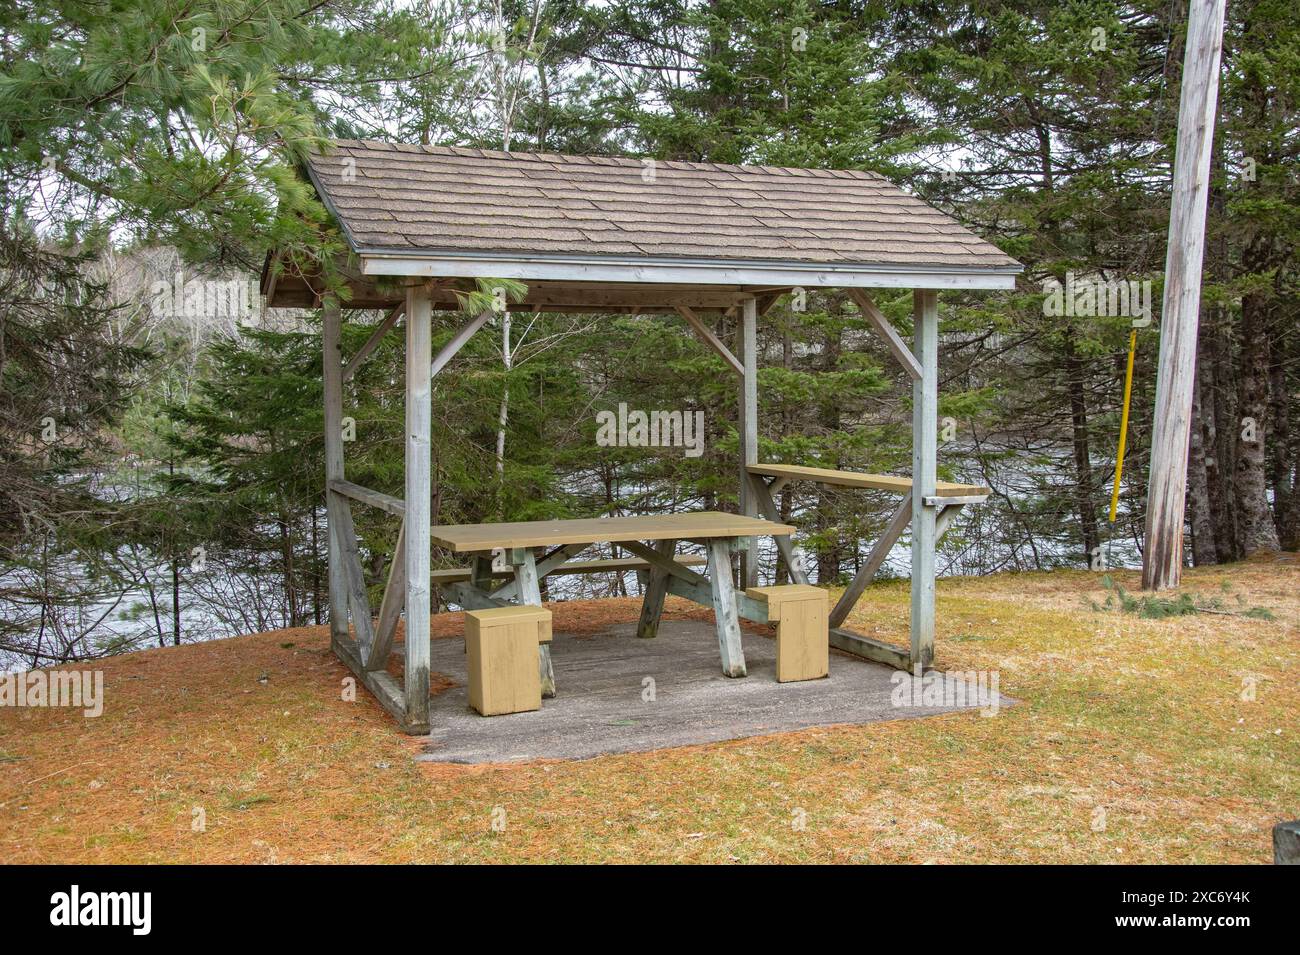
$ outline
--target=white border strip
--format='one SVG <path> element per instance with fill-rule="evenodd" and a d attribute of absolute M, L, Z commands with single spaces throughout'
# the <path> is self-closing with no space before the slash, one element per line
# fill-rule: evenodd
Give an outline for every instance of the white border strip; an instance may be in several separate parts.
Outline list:
<path fill-rule="evenodd" d="M 459 277 L 507 278 L 529 280 L 649 283 L 678 283 L 704 285 L 764 285 L 776 287 L 795 286 L 817 288 L 854 287 L 948 289 L 1014 289 L 1019 267 L 985 271 L 947 270 L 901 267 L 830 266 L 823 264 L 727 264 L 716 262 L 655 262 L 646 260 L 592 259 L 558 260 L 508 256 L 496 257 L 458 257 L 361 253 L 362 273 L 368 276 Z"/>

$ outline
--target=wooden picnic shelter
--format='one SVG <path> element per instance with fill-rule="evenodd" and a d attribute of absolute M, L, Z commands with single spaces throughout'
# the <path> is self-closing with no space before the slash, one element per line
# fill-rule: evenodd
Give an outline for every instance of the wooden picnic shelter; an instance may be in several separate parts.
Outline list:
<path fill-rule="evenodd" d="M 723 672 L 744 676 L 738 618 L 768 621 L 765 590 L 758 586 L 757 538 L 772 536 L 796 584 L 809 584 L 791 541 L 795 528 L 779 522 L 772 496 L 789 481 L 894 491 L 901 502 L 863 567 L 829 616 L 830 646 L 903 669 L 925 668 L 934 660 L 935 544 L 959 508 L 985 499 L 989 489 L 937 481 L 939 290 L 1012 289 L 1021 265 L 947 216 L 875 173 L 523 153 L 340 140 L 308 161 L 309 180 L 342 229 L 352 254 L 342 267 L 349 294 L 332 295 L 320 271 L 271 253 L 261 280 L 267 307 L 322 309 L 331 644 L 335 652 L 409 733 L 429 731 L 430 598 L 434 579 L 465 609 L 541 605 L 539 581 L 550 574 L 639 570 L 647 586 L 638 635 L 653 636 L 666 592 L 703 603 L 715 610 Z M 738 515 L 712 512 L 440 527 L 431 525 L 431 381 L 494 315 L 490 309 L 465 321 L 458 295 L 485 278 L 521 280 L 528 293 L 503 307 L 516 311 L 676 314 L 734 372 L 739 400 Z M 758 321 L 779 298 L 794 291 L 843 288 L 906 371 L 913 385 L 913 456 L 911 476 L 877 475 L 758 461 Z M 399 321 L 405 330 L 405 489 L 401 499 L 346 481 L 342 432 L 344 383 Z M 850 632 L 841 624 L 907 526 L 912 527 L 910 645 L 906 650 Z M 359 503 L 402 518 L 382 603 L 371 612 L 351 509 Z M 913 289 L 913 337 L 905 341 L 872 301 L 870 289 Z M 344 307 L 387 312 L 358 353 L 344 356 L 340 347 L 341 312 Z M 385 670 L 401 614 L 405 614 L 405 673 L 401 683 Z M 464 569 L 431 571 L 433 543 L 466 556 Z M 576 561 L 576 554 L 596 543 L 616 544 L 633 558 Z M 549 646 L 540 647 L 544 696 L 556 690 Z M 456 330 L 436 354 L 432 349 L 434 321 L 448 321 Z M 739 329 L 731 346 L 720 338 L 714 325 L 725 314 Z M 678 541 L 703 544 L 705 574 L 699 557 L 674 555 Z M 740 553 L 740 580 L 733 579 L 731 553 Z"/>

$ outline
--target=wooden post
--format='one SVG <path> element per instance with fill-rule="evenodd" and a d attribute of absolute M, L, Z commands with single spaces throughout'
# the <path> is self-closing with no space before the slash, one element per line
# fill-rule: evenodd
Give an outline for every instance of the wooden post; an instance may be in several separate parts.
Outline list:
<path fill-rule="evenodd" d="M 1157 387 L 1154 414 L 1142 582 L 1144 589 L 1157 590 L 1179 586 L 1181 579 L 1186 484 L 1209 173 L 1216 112 L 1225 0 L 1191 0 L 1183 71 L 1165 275 Z"/>
<path fill-rule="evenodd" d="M 730 543 L 728 539 L 717 538 L 704 541 L 707 552 L 711 602 L 715 615 L 723 674 L 733 678 L 745 677 L 747 672 L 744 658 L 738 614 L 736 594 L 732 581 L 731 570 Z"/>
<path fill-rule="evenodd" d="M 514 548 L 509 552 L 510 562 L 514 571 L 519 602 L 523 605 L 542 608 L 539 577 L 534 555 L 531 548 Z M 556 689 L 550 643 L 542 643 L 539 647 L 539 653 L 537 663 L 540 680 L 541 698 L 555 698 Z"/>
<path fill-rule="evenodd" d="M 638 638 L 656 638 L 668 587 L 669 573 L 661 567 L 651 565 L 648 572 L 648 577 L 643 598 L 643 604 L 636 632 Z M 655 551 L 664 558 L 671 560 L 674 555 L 677 541 L 669 539 L 657 542 L 654 546 Z"/>
<path fill-rule="evenodd" d="M 428 725 L 429 697 L 431 549 L 431 295 L 426 287 L 417 284 L 408 288 L 406 310 L 406 364 L 405 521 L 404 556 L 406 568 L 405 691 L 407 725 Z"/>
<path fill-rule="evenodd" d="M 932 665 L 934 656 L 936 507 L 925 502 L 936 493 L 937 445 L 938 320 L 937 291 L 919 289 L 914 291 L 914 353 L 921 366 L 921 377 L 914 381 L 913 436 L 911 588 L 910 646 L 912 667 L 923 670 Z"/>
<path fill-rule="evenodd" d="M 391 650 L 397 625 L 403 609 L 406 595 L 405 534 L 405 519 L 400 525 L 387 581 L 381 604 L 372 652 L 364 663 L 368 672 L 386 669 Z"/>
<path fill-rule="evenodd" d="M 758 462 L 757 384 L 757 300 L 752 297 L 743 300 L 740 339 L 741 358 L 743 369 L 739 407 L 740 462 L 739 467 L 740 511 L 743 515 L 754 517 L 758 516 L 758 509 L 749 478 L 748 466 Z M 758 566 L 756 539 L 750 538 L 741 554 L 741 589 L 756 586 Z"/>
<path fill-rule="evenodd" d="M 323 378 L 324 392 L 324 437 L 328 558 L 328 588 L 331 641 L 336 644 L 349 639 L 347 578 L 338 537 L 337 501 L 330 485 L 332 481 L 344 479 L 344 458 L 342 434 L 342 397 L 341 310 L 337 298 L 328 295 L 323 302 L 322 317 Z"/>

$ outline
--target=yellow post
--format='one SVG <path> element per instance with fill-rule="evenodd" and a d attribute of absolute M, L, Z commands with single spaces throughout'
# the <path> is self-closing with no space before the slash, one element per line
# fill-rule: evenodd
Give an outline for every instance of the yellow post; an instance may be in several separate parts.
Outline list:
<path fill-rule="evenodd" d="M 1117 517 L 1117 513 L 1128 426 L 1137 335 L 1137 331 L 1134 327 L 1130 333 L 1130 339 L 1122 411 L 1121 428 L 1118 445 L 1117 459 L 1109 517 L 1109 522 L 1114 523 Z"/>

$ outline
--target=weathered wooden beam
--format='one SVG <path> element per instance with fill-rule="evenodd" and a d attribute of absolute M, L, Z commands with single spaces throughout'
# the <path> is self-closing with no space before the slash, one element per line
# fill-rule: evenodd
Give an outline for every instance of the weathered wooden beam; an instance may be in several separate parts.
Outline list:
<path fill-rule="evenodd" d="M 740 447 L 738 478 L 740 512 L 747 516 L 756 517 L 759 511 L 753 499 L 748 467 L 758 463 L 758 384 L 757 355 L 757 300 L 751 297 L 744 300 L 738 333 L 743 371 L 738 405 L 739 413 L 738 431 Z M 750 537 L 740 555 L 740 572 L 741 590 L 757 585 L 758 565 L 758 550 L 756 538 Z"/>
<path fill-rule="evenodd" d="M 335 537 L 345 574 L 347 601 L 351 609 L 351 620 L 360 659 L 366 663 L 374 643 L 374 635 L 366 584 L 360 558 L 358 542 L 350 507 L 346 499 L 336 497 L 332 514 L 331 530 Z"/>
<path fill-rule="evenodd" d="M 706 579 L 703 583 L 697 584 L 688 583 L 680 578 L 668 574 L 665 587 L 669 593 L 707 607 L 714 608 L 715 604 L 711 582 Z M 766 602 L 757 600 L 743 593 L 737 591 L 733 588 L 736 611 L 739 617 L 756 623 L 769 623 Z"/>
<path fill-rule="evenodd" d="M 781 523 L 770 488 L 782 479 L 775 479 L 770 486 L 759 475 L 747 474 L 752 484 L 754 496 L 763 517 L 775 523 Z M 791 580 L 798 584 L 809 584 L 809 579 L 801 561 L 795 553 L 790 535 L 776 535 L 773 539 L 789 571 Z"/>
<path fill-rule="evenodd" d="M 390 656 L 398 622 L 405 604 L 405 521 L 399 529 L 375 631 L 375 641 L 371 652 L 364 661 L 367 671 L 384 669 Z"/>
<path fill-rule="evenodd" d="M 363 345 L 343 369 L 343 378 L 345 382 L 353 377 L 361 364 L 365 362 L 378 346 L 380 342 L 396 323 L 405 311 L 405 303 L 398 303 L 377 326 Z"/>
<path fill-rule="evenodd" d="M 451 598 L 449 602 L 457 605 L 466 610 L 492 609 L 502 607 L 515 606 L 508 601 L 495 598 L 489 594 L 467 582 L 457 582 L 441 584 Z"/>
<path fill-rule="evenodd" d="M 572 555 L 588 548 L 589 544 L 572 544 L 558 547 L 550 552 L 540 561 L 536 561 L 536 573 L 539 581 L 558 571 Z M 517 576 L 517 578 L 491 592 L 493 597 L 507 600 L 514 599 L 519 593 Z"/>
<path fill-rule="evenodd" d="M 943 508 L 954 505 L 980 504 L 987 500 L 987 495 L 953 496 L 937 495 L 927 496 L 923 502 L 928 506 Z"/>
<path fill-rule="evenodd" d="M 334 480 L 329 483 L 330 490 L 345 497 L 378 509 L 397 517 L 405 517 L 405 506 L 403 501 L 393 496 L 380 492 L 343 480 Z"/>
<path fill-rule="evenodd" d="M 859 288 L 849 288 L 845 290 L 884 341 L 892 353 L 914 381 L 921 377 L 922 367 L 897 331 L 878 308 L 865 291 Z"/>
<path fill-rule="evenodd" d="M 1180 586 L 1184 555 L 1184 533 L 1190 427 L 1200 427 L 1192 418 L 1207 203 L 1212 180 L 1211 173 L 1226 0 L 1189 0 L 1164 281 L 1157 382 L 1152 430 L 1142 578 L 1142 589 L 1157 590 Z"/>
<path fill-rule="evenodd" d="M 376 699 L 384 709 L 396 719 L 401 730 L 410 735 L 426 735 L 430 729 L 427 717 L 422 721 L 410 721 L 406 704 L 406 694 L 396 678 L 384 670 L 368 670 L 362 663 L 355 646 L 348 642 L 332 641 L 332 646 L 337 656 Z"/>
<path fill-rule="evenodd" d="M 429 705 L 431 562 L 431 398 L 432 385 L 431 354 L 432 318 L 429 289 L 422 285 L 408 287 L 406 308 L 405 509 L 406 624 L 405 639 L 405 669 L 406 721 L 413 724 L 428 723 Z"/>
<path fill-rule="evenodd" d="M 904 671 L 911 671 L 911 659 L 908 651 L 840 628 L 829 629 L 829 643 L 833 647 L 868 660 L 885 664 Z"/>
<path fill-rule="evenodd" d="M 726 676 L 734 678 L 747 676 L 737 612 L 737 596 L 731 575 L 730 548 L 726 539 L 710 539 L 705 547 L 709 558 L 709 577 L 723 672 Z"/>
<path fill-rule="evenodd" d="M 656 557 L 662 559 L 651 562 L 647 561 L 650 565 L 643 601 L 636 632 L 637 637 L 647 639 L 656 637 L 662 613 L 670 572 L 663 562 L 672 562 L 676 544 L 675 540 L 661 540 L 654 545 Z"/>
<path fill-rule="evenodd" d="M 471 561 L 469 581 L 471 585 L 480 590 L 487 592 L 491 589 L 491 579 L 497 573 L 491 551 L 472 555 Z M 507 572 L 513 576 L 513 568 L 510 568 Z"/>
<path fill-rule="evenodd" d="M 780 299 L 783 295 L 788 293 L 790 289 L 784 289 L 779 292 L 770 292 L 758 295 L 758 314 L 760 317 L 766 314 Z"/>
<path fill-rule="evenodd" d="M 324 444 L 326 499 L 330 625 L 332 639 L 337 642 L 350 642 L 347 614 L 348 610 L 346 576 L 336 537 L 332 531 L 337 522 L 335 517 L 336 503 L 328 490 L 331 483 L 344 478 L 344 456 L 342 428 L 342 362 L 340 341 L 341 313 L 337 299 L 331 296 L 325 301 L 322 313 L 323 384 L 324 396 Z"/>
<path fill-rule="evenodd" d="M 669 548 L 666 554 L 660 549 L 650 547 L 638 541 L 619 541 L 617 545 L 636 555 L 649 564 L 652 569 L 659 569 L 688 583 L 695 585 L 708 585 L 705 577 L 683 566 L 673 559 L 673 548 Z M 669 541 L 675 547 L 676 541 Z"/>
<path fill-rule="evenodd" d="M 744 366 L 713 332 L 696 314 L 690 307 L 683 305 L 677 305 L 676 310 L 696 332 L 699 337 L 713 350 L 738 374 L 744 376 Z"/>
<path fill-rule="evenodd" d="M 894 265 L 825 269 L 800 265 L 778 268 L 767 265 L 748 268 L 732 263 L 702 268 L 699 264 L 657 263 L 642 254 L 622 258 L 603 256 L 604 262 L 545 262 L 527 257 L 505 258 L 495 253 L 476 257 L 417 252 L 409 255 L 362 257 L 365 275 L 421 276 L 434 277 L 517 276 L 526 275 L 529 281 L 678 283 L 772 287 L 839 288 L 847 286 L 906 288 L 1014 289 L 1017 267 L 974 269 L 901 270 Z"/>
<path fill-rule="evenodd" d="M 456 331 L 454 335 L 432 360 L 430 367 L 430 378 L 435 377 L 455 356 L 473 336 L 480 329 L 493 317 L 494 313 L 490 310 L 486 310 Z"/>
<path fill-rule="evenodd" d="M 563 311 L 576 306 L 584 306 L 590 309 L 634 309 L 645 312 L 672 312 L 680 304 L 696 309 L 723 309 L 731 307 L 743 290 L 739 287 L 632 285 L 623 286 L 595 284 L 540 282 L 530 281 L 521 306 L 546 311 Z"/>
<path fill-rule="evenodd" d="M 915 349 L 919 356 L 922 373 L 913 383 L 913 423 L 911 599 L 910 635 L 912 665 L 927 668 L 933 664 L 935 627 L 935 564 L 937 507 L 924 503 L 936 494 L 938 401 L 938 332 L 939 320 L 937 294 L 935 290 L 919 289 L 914 291 Z"/>
<path fill-rule="evenodd" d="M 913 502 L 909 493 L 896 509 L 863 565 L 829 614 L 828 620 L 830 627 L 839 627 L 848 616 L 900 537 L 903 531 L 912 520 Z"/>
<path fill-rule="evenodd" d="M 939 510 L 936 519 L 936 543 L 943 538 L 952 522 L 962 509 L 962 505 L 956 505 L 943 507 Z"/>

